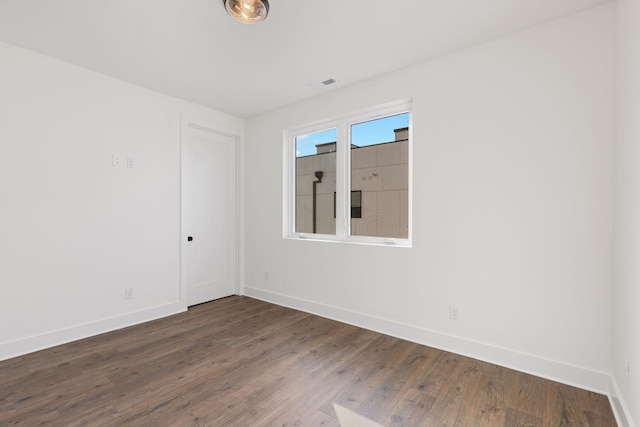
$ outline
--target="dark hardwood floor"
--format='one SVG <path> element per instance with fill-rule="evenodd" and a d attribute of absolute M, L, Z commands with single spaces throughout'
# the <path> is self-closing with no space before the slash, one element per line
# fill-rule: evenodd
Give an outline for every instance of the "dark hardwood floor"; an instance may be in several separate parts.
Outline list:
<path fill-rule="evenodd" d="M 188 312 L 0 362 L 0 425 L 113 426 L 340 426 L 334 404 L 386 426 L 616 426 L 608 400 L 604 396 L 475 360 L 245 297 L 231 297 L 191 308 Z"/>

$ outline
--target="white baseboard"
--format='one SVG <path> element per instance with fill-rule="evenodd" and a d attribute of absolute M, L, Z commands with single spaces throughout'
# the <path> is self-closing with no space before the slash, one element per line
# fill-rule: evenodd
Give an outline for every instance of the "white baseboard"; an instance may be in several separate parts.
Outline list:
<path fill-rule="evenodd" d="M 182 312 L 187 309 L 181 304 L 177 302 L 139 311 L 70 327 L 12 341 L 0 343 L 0 361 L 52 347 L 96 335 L 157 319 Z"/>
<path fill-rule="evenodd" d="M 547 359 L 541 357 L 433 331 L 377 317 L 311 301 L 288 296 L 261 289 L 245 286 L 244 295 L 265 301 L 299 310 L 396 337 L 428 346 L 466 356 L 541 377 L 569 385 L 607 395 L 609 394 L 609 375 L 606 373 Z"/>
<path fill-rule="evenodd" d="M 630 412 L 624 400 L 621 393 L 615 378 L 611 377 L 610 379 L 609 394 L 609 398 L 611 406 L 617 421 L 619 427 L 636 427 L 632 420 L 630 416 Z"/>

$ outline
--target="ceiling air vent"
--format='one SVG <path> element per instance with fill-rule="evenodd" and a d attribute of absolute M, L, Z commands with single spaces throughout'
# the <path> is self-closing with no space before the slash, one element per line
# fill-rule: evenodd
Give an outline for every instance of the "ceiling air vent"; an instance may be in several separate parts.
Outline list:
<path fill-rule="evenodd" d="M 338 81 L 337 80 L 333 78 L 328 78 L 322 80 L 307 84 L 307 86 L 311 89 L 317 89 L 334 84 Z"/>

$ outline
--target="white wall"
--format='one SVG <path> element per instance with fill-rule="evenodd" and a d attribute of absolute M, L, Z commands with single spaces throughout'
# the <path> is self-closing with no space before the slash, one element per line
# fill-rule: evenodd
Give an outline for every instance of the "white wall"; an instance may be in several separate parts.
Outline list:
<path fill-rule="evenodd" d="M 0 359 L 185 309 L 186 305 L 179 301 L 180 291 L 180 127 L 182 114 L 240 129 L 244 124 L 242 120 L 125 83 L 108 77 L 5 44 L 0 44 L 0 243 Z M 111 167 L 113 153 L 135 157 L 135 169 Z M 124 288 L 134 288 L 135 299 L 124 301 Z"/>
<path fill-rule="evenodd" d="M 615 219 L 615 279 L 613 313 L 613 366 L 614 388 L 619 399 L 616 404 L 626 407 L 628 413 L 636 423 L 640 423 L 640 0 L 617 0 L 617 114 L 616 169 L 615 186 L 616 190 Z M 625 358 L 631 364 L 628 377 L 625 372 Z"/>
<path fill-rule="evenodd" d="M 610 4 L 431 61 L 248 120 L 246 156 L 246 293 L 465 353 L 596 390 L 607 391 L 611 357 L 612 251 L 612 186 L 614 6 Z M 408 97 L 413 98 L 413 247 L 409 249 L 282 239 L 282 129 Z M 448 304 L 460 306 L 460 321 L 448 320 Z"/>

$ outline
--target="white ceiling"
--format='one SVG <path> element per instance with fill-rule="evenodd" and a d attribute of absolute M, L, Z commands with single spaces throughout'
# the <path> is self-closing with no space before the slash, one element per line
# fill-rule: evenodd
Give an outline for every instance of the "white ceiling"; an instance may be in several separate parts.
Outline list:
<path fill-rule="evenodd" d="M 226 14 L 222 0 L 0 0 L 0 40 L 171 95 L 242 117 L 248 117 L 432 58 L 436 56 L 551 20 L 610 1 L 605 0 L 272 0 L 268 20 L 252 26 L 237 23 Z M 313 90 L 308 84 L 335 77 L 337 84 Z"/>

